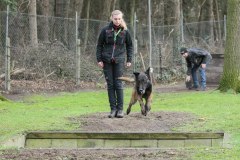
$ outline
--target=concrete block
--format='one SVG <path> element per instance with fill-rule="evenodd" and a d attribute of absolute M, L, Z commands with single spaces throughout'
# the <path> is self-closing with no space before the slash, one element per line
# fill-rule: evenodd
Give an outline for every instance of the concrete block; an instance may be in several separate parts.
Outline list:
<path fill-rule="evenodd" d="M 78 139 L 77 142 L 77 147 L 80 148 L 103 148 L 104 146 L 104 140 L 100 139 Z"/>
<path fill-rule="evenodd" d="M 212 147 L 223 147 L 223 139 L 212 139 Z"/>
<path fill-rule="evenodd" d="M 77 140 L 75 139 L 52 139 L 52 146 L 50 147 L 55 148 L 66 148 L 68 149 L 77 148 Z"/>
<path fill-rule="evenodd" d="M 27 139 L 25 143 L 25 148 L 51 148 L 51 141 L 53 140 L 49 139 Z"/>
<path fill-rule="evenodd" d="M 184 147 L 184 140 L 158 140 L 158 146 L 156 147 L 161 148 L 179 148 Z"/>
<path fill-rule="evenodd" d="M 183 146 L 188 147 L 195 147 L 206 146 L 211 147 L 212 145 L 211 139 L 188 139 L 190 140 L 185 140 L 185 145 Z"/>
<path fill-rule="evenodd" d="M 157 148 L 158 146 L 158 140 L 131 140 L 131 147 L 138 148 Z"/>
<path fill-rule="evenodd" d="M 106 139 L 104 142 L 104 148 L 129 148 L 130 146 L 130 140 L 114 140 L 110 139 L 112 140 Z"/>

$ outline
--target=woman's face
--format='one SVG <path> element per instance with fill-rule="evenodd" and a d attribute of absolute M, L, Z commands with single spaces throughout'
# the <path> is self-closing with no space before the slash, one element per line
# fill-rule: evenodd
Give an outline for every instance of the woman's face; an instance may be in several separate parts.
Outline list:
<path fill-rule="evenodd" d="M 122 20 L 122 14 L 118 14 L 116 15 L 112 15 L 112 19 L 113 23 L 115 26 L 119 26 L 121 24 Z"/>

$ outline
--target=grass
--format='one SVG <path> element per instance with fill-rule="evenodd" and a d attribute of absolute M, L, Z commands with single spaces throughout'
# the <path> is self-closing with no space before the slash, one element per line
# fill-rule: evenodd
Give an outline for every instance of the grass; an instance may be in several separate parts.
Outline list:
<path fill-rule="evenodd" d="M 157 95 L 157 101 L 155 101 L 153 105 L 159 104 L 159 110 L 172 110 L 176 111 L 189 112 L 193 113 L 197 115 L 201 118 L 203 125 L 198 122 L 198 126 L 187 126 L 186 130 L 187 129 L 191 131 L 221 131 L 223 130 L 229 132 L 237 131 L 240 129 L 237 124 L 240 124 L 239 114 L 240 95 L 225 93 L 221 93 L 217 91 L 211 92 L 201 92 L 185 93 L 163 94 Z"/>
<path fill-rule="evenodd" d="M 70 93 L 62 93 L 54 96 L 34 95 L 25 99 L 20 102 L 14 102 L 0 101 L 0 143 L 12 136 L 25 131 L 38 130 L 74 130 L 78 128 L 80 124 L 71 124 L 66 117 L 78 116 L 82 114 L 86 114 L 100 112 L 109 112 L 109 108 L 106 91 Z M 192 132 L 201 131 L 223 131 L 231 135 L 230 143 L 232 147 L 231 149 L 225 148 L 191 149 L 187 152 L 191 153 L 194 159 L 237 159 L 240 155 L 240 110 L 239 106 L 240 102 L 240 95 L 231 93 L 221 93 L 217 91 L 210 91 L 206 92 L 197 92 L 175 93 L 166 93 L 154 94 L 154 100 L 151 112 L 162 111 L 170 111 L 189 112 L 200 118 L 190 125 L 175 129 Z M 125 89 L 125 107 L 128 104 L 131 93 L 131 89 Z M 133 107 L 133 112 L 135 111 L 139 112 L 139 107 Z"/>
<path fill-rule="evenodd" d="M 104 91 L 100 92 L 93 92 L 75 93 L 71 94 L 67 93 L 62 93 L 57 96 L 47 97 L 49 96 L 41 96 L 37 95 L 29 97 L 21 102 L 12 102 L 0 101 L 0 115 L 0 141 L 13 135 L 22 132 L 32 130 L 72 130 L 80 127 L 69 123 L 66 117 L 77 116 L 81 114 L 86 114 L 94 112 L 100 112 L 108 110 L 106 101 L 100 102 L 98 98 L 103 99 L 107 99 L 106 95 Z"/>

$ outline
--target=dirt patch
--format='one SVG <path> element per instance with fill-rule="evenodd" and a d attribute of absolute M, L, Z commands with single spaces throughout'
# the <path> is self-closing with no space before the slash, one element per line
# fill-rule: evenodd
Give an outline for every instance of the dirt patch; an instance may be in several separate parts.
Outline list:
<path fill-rule="evenodd" d="M 2 155 L 0 150 L 0 157 L 1 159 L 5 159 L 26 160 L 79 160 L 123 160 L 121 159 L 128 160 L 172 160 L 174 159 L 183 160 L 187 159 L 190 160 L 190 155 L 189 155 L 183 150 L 178 150 L 170 149 L 172 150 L 167 149 L 163 150 L 155 149 L 148 150 L 144 149 L 120 149 L 104 150 L 98 149 L 94 150 L 84 149 L 81 150 L 77 149 L 66 150 L 62 149 L 51 149 L 31 150 L 21 149 L 23 150 L 15 151 L 17 150 L 12 150 L 4 151 L 4 156 Z"/>
<path fill-rule="evenodd" d="M 37 81 L 23 80 L 12 80 L 11 83 L 11 90 L 9 91 L 4 91 L 4 83 L 0 83 L 0 91 L 1 95 L 10 100 L 15 101 L 21 101 L 23 98 L 33 94 L 47 94 L 52 95 L 56 94 L 60 92 L 80 92 L 88 90 L 93 90 L 91 91 L 102 89 L 106 86 L 102 85 L 101 85 L 94 82 L 82 82 L 78 85 L 73 81 L 68 80 L 70 81 L 65 80 L 61 81 L 41 80 Z"/>
<path fill-rule="evenodd" d="M 128 115 L 125 115 L 124 118 L 107 118 L 108 114 L 109 113 L 99 113 L 88 115 L 87 115 L 80 117 L 76 117 L 68 118 L 74 123 L 78 123 L 82 125 L 80 127 L 82 131 L 88 131 L 113 132 L 172 132 L 175 127 L 178 127 L 191 122 L 195 119 L 194 116 L 188 113 L 180 112 L 151 112 L 146 116 L 140 115 L 142 114 L 137 112 L 133 112 Z"/>

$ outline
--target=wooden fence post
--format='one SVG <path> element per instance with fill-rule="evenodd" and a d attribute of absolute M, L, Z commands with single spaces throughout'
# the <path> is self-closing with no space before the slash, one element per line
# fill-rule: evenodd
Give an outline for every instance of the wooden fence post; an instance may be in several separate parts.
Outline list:
<path fill-rule="evenodd" d="M 80 43 L 80 39 L 77 39 L 77 43 L 76 46 L 77 44 L 76 55 L 76 84 L 79 85 L 80 83 L 80 74 L 81 76 L 80 72 L 81 68 L 80 70 L 81 62 L 80 54 L 81 56 Z"/>
<path fill-rule="evenodd" d="M 10 91 L 10 80 L 11 82 L 10 75 L 10 39 L 11 38 L 7 37 L 6 44 L 6 48 L 5 63 L 5 89 L 6 91 Z"/>

